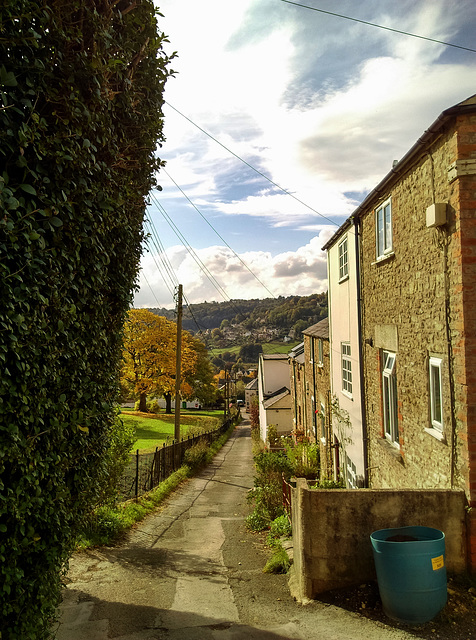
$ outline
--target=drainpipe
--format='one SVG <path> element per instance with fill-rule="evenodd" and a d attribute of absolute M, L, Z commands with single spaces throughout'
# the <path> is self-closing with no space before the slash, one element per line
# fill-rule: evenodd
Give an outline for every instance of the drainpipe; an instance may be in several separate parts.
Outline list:
<path fill-rule="evenodd" d="M 358 339 L 359 349 L 359 364 L 360 386 L 361 412 L 363 447 L 364 469 L 364 487 L 369 487 L 369 470 L 368 447 L 368 437 L 366 419 L 366 412 L 364 380 L 363 346 L 364 342 L 362 334 L 362 315 L 361 292 L 360 255 L 360 244 L 359 239 L 360 233 L 358 217 L 353 216 L 352 220 L 354 224 L 355 239 L 356 271 L 357 303 Z"/>
<path fill-rule="evenodd" d="M 314 402 L 312 407 L 311 405 L 311 411 L 313 411 L 312 420 L 312 426 L 314 433 L 316 444 L 318 444 L 320 436 L 318 436 L 316 413 L 318 408 L 317 403 L 316 383 L 315 366 L 315 339 L 313 336 L 309 336 L 313 346 L 311 351 L 313 356 L 312 362 L 313 384 L 313 394 Z"/>

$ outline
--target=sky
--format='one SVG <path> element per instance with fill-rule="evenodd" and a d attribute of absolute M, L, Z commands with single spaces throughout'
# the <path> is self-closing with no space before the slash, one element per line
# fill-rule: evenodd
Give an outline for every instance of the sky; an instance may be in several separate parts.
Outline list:
<path fill-rule="evenodd" d="M 179 54 L 170 65 L 177 74 L 166 82 L 163 111 L 165 141 L 157 154 L 167 163 L 156 179 L 162 190 L 152 192 L 147 212 L 149 240 L 144 250 L 134 307 L 173 307 L 175 285 L 182 284 L 186 303 L 299 295 L 304 296 L 327 291 L 326 256 L 321 247 L 382 178 L 444 110 L 476 93 L 476 53 L 388 30 L 402 31 L 476 50 L 476 2 L 470 0 L 305 0 L 300 4 L 276 0 L 154 0 L 162 15 L 158 26 L 168 37 L 165 52 Z M 388 27 L 383 30 L 365 22 Z M 337 13 L 352 20 L 323 12 Z"/>

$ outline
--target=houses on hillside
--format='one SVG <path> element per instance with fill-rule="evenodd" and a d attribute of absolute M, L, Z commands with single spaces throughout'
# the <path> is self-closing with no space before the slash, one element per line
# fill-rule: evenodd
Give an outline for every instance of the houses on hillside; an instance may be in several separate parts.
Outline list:
<path fill-rule="evenodd" d="M 344 477 L 347 488 L 442 490 L 463 490 L 466 497 L 465 523 L 467 540 L 467 567 L 476 572 L 476 95 L 443 112 L 415 144 L 372 191 L 324 247 L 328 254 L 329 308 L 328 336 L 320 329 L 316 354 L 315 332 L 321 323 L 304 331 L 304 344 L 289 354 L 290 401 L 293 429 L 306 435 L 311 442 L 321 442 L 321 471 L 328 477 Z"/>

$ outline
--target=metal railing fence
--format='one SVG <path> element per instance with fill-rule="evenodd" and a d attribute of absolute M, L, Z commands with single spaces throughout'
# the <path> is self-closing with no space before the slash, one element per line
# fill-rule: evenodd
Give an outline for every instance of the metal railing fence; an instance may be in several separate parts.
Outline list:
<path fill-rule="evenodd" d="M 182 466 L 186 451 L 196 444 L 203 442 L 210 443 L 228 430 L 232 423 L 231 417 L 217 429 L 194 436 L 175 441 L 171 444 L 156 448 L 155 452 L 141 454 L 138 450 L 130 456 L 130 460 L 123 473 L 118 484 L 119 499 L 123 501 L 140 496 L 154 488 Z"/>

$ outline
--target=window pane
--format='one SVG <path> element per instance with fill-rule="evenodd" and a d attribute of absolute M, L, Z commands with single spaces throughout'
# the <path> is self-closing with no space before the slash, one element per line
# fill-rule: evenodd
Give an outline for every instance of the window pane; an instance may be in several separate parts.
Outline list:
<path fill-rule="evenodd" d="M 441 360 L 433 359 L 430 362 L 430 390 L 431 416 L 432 426 L 441 430 L 443 425 L 441 375 Z"/>
<path fill-rule="evenodd" d="M 383 390 L 384 412 L 384 428 L 387 435 L 391 436 L 390 409 L 390 395 L 389 380 L 388 376 L 384 376 L 383 381 Z"/>
<path fill-rule="evenodd" d="M 384 210 L 385 230 L 385 245 L 384 249 L 387 250 L 391 249 L 392 245 L 392 238 L 391 215 L 391 210 L 390 203 L 385 206 Z"/>
<path fill-rule="evenodd" d="M 377 253 L 379 256 L 383 254 L 384 250 L 384 226 L 383 213 L 383 209 L 380 209 L 377 213 Z"/>

